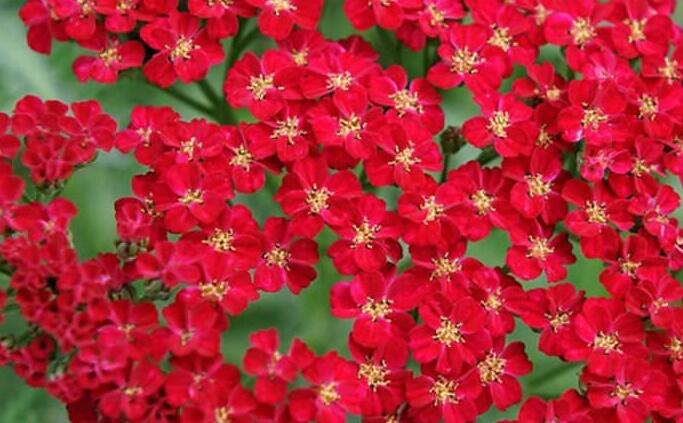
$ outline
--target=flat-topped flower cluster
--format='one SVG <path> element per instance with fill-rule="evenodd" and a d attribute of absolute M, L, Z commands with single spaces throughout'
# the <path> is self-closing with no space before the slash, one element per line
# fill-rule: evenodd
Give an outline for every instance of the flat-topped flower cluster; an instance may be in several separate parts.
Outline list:
<path fill-rule="evenodd" d="M 471 422 L 492 408 L 504 410 L 525 399 L 519 379 L 533 370 L 524 348 L 582 364 L 579 386 L 554 399 L 526 398 L 516 422 L 683 422 L 683 288 L 674 275 L 683 267 L 683 231 L 674 215 L 681 203 L 675 187 L 683 177 L 683 32 L 672 20 L 675 0 L 345 0 L 343 8 L 356 30 L 378 27 L 378 33 L 425 54 L 424 76 L 411 79 L 399 62 L 382 68 L 377 51 L 359 34 L 334 42 L 317 31 L 323 0 L 28 0 L 20 11 L 31 49 L 49 54 L 52 41 L 73 41 L 95 54 L 78 57 L 72 67 L 77 79 L 110 83 L 139 67 L 149 82 L 163 88 L 199 81 L 211 107 L 180 94 L 179 98 L 207 115 L 187 121 L 169 107 L 135 105 L 127 125 L 119 126 L 95 100 L 69 104 L 26 96 L 9 115 L 0 114 L 0 308 L 18 312 L 28 325 L 25 332 L 0 338 L 0 364 L 8 365 L 31 386 L 44 388 L 65 403 L 73 422 L 343 422 L 352 414 L 367 422 Z M 314 351 L 298 338 L 284 351 L 275 328 L 253 332 L 242 363 L 226 363 L 221 353 L 221 337 L 230 338 L 229 322 L 265 294 L 287 289 L 297 295 L 313 283 L 329 285 L 331 316 L 352 321 L 346 352 Z M 146 170 L 132 179 L 132 195 L 115 201 L 117 249 L 83 261 L 78 259 L 68 228 L 77 208 L 59 193 L 73 173 L 112 149 L 132 155 Z M 445 128 L 440 91 L 465 86 L 482 111 L 458 128 Z M 590 299 L 566 277 L 577 255 L 604 263 L 598 281 L 608 295 Z M 492 267 L 467 254 L 468 244 L 487 238 L 494 231 L 503 231 L 509 240 L 504 262 Z M 240 199 L 265 189 L 280 211 L 260 222 Z M 220 97 L 205 80 L 211 66 L 228 64 Z M 538 345 L 525 345 L 509 336 L 520 323 L 540 333 Z M 482 151 L 478 158 L 450 168 L 451 157 L 467 144 Z M 263 54 L 243 53 L 251 39 L 263 35 L 276 41 Z M 342 280 L 317 280 L 317 264 L 329 258 Z M 562 63 L 542 60 L 543 46 L 560 46 Z M 256 120 L 236 123 L 230 108 L 246 108 Z M 323 229 L 333 234 L 332 245 L 319 245 Z M 524 285 L 540 277 L 546 280 L 532 289 Z M 383 194 L 392 186 L 398 200 Z"/>

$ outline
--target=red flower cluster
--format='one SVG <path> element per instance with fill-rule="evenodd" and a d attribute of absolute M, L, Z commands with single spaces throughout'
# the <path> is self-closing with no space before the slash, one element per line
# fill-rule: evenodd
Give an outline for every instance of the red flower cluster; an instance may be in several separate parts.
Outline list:
<path fill-rule="evenodd" d="M 168 107 L 136 106 L 122 131 L 94 100 L 67 105 L 26 96 L 10 116 L 0 115 L 0 271 L 9 277 L 9 287 L 0 289 L 0 307 L 13 304 L 30 325 L 25 334 L 0 340 L 0 363 L 9 363 L 29 385 L 43 387 L 66 404 L 74 422 L 342 422 L 352 413 L 369 422 L 472 422 L 492 407 L 503 411 L 524 398 L 519 378 L 532 370 L 525 346 L 510 337 L 519 321 L 539 332 L 538 350 L 563 361 L 584 363 L 580 390 L 569 390 L 554 401 L 531 397 L 521 407 L 517 422 L 683 422 L 683 289 L 672 273 L 683 269 L 683 232 L 674 216 L 681 202 L 667 175 L 683 177 L 683 33 L 670 19 L 675 2 L 664 0 L 537 0 L 346 0 L 344 8 L 354 26 L 391 28 L 408 47 L 430 51 L 429 38 L 440 42 L 426 78 L 409 79 L 402 66 L 380 67 L 376 50 L 359 36 L 331 42 L 315 31 L 323 6 L 320 0 L 191 0 L 180 9 L 174 0 L 29 0 L 21 12 L 32 48 L 47 53 L 51 39 L 73 39 L 99 56 L 78 59 L 73 69 L 81 80 L 115 81 L 119 71 L 140 66 L 150 82 L 162 86 L 204 79 L 209 68 L 225 59 L 219 42 L 240 32 L 237 17 L 258 16 L 258 29 L 278 42 L 260 56 L 247 52 L 228 70 L 222 90 L 229 106 L 246 108 L 258 121 L 229 125 L 198 119 L 187 121 Z M 288 289 L 296 296 L 317 278 L 318 235 L 327 227 L 337 238 L 324 252 L 344 279 L 331 285 L 331 315 L 352 321 L 347 358 L 335 351 L 316 354 L 299 338 L 283 353 L 277 331 L 269 329 L 252 333 L 241 371 L 221 356 L 221 334 L 262 293 Z M 74 170 L 113 147 L 134 157 L 147 171 L 132 180 L 133 195 L 116 201 L 117 251 L 79 262 L 67 229 L 76 207 L 57 194 Z M 463 86 L 468 88 L 482 113 L 445 132 L 439 89 Z M 584 257 L 605 263 L 598 280 L 609 296 L 589 299 L 567 279 L 567 267 L 576 261 L 574 244 Z M 491 267 L 466 254 L 468 244 L 488 237 L 495 230 L 509 236 L 505 266 Z M 267 179 L 279 186 L 270 192 L 283 213 L 258 222 L 238 198 L 267 188 Z M 449 159 L 466 143 L 483 150 L 479 158 L 449 170 Z M 541 46 L 562 46 L 567 66 L 538 61 Z M 10 165 L 15 158 L 31 171 L 26 181 Z M 550 284 L 528 289 L 522 283 L 541 277 Z M 523 66 L 527 74 L 510 81 L 516 66 Z M 441 132 L 441 149 L 433 139 Z"/>

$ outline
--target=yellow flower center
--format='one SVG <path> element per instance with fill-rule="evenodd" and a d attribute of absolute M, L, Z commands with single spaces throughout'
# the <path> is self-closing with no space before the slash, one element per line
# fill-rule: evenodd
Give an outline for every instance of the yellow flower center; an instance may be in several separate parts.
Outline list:
<path fill-rule="evenodd" d="M 584 112 L 581 123 L 582 127 L 592 129 L 590 130 L 596 131 L 602 123 L 607 122 L 608 118 L 598 107 L 584 109 Z"/>
<path fill-rule="evenodd" d="M 594 348 L 602 349 L 605 354 L 609 354 L 613 352 L 620 352 L 620 348 L 621 344 L 617 335 L 611 333 L 607 334 L 601 331 L 596 335 L 596 336 L 592 344 Z"/>
<path fill-rule="evenodd" d="M 411 111 L 420 114 L 424 113 L 423 106 L 419 102 L 419 97 L 417 93 L 404 89 L 395 92 L 389 96 L 394 103 L 394 107 L 398 113 L 399 117 L 402 117 L 406 112 Z"/>
<path fill-rule="evenodd" d="M 672 360 L 683 360 L 683 341 L 677 337 L 673 336 L 670 343 L 668 347 L 667 347 L 670 352 Z"/>
<path fill-rule="evenodd" d="M 448 252 L 443 256 L 438 258 L 432 259 L 432 263 L 433 263 L 435 267 L 431 274 L 430 279 L 447 277 L 456 272 L 457 272 L 463 269 L 457 258 L 452 260 L 448 256 Z"/>
<path fill-rule="evenodd" d="M 300 50 L 292 50 L 290 53 L 295 64 L 299 66 L 304 66 L 308 64 L 308 49 L 304 48 Z"/>
<path fill-rule="evenodd" d="M 191 137 L 191 138 L 187 140 L 180 143 L 180 152 L 186 155 L 190 161 L 194 159 L 195 149 L 200 146 L 195 137 Z"/>
<path fill-rule="evenodd" d="M 629 43 L 641 41 L 646 39 L 644 32 L 645 27 L 648 19 L 641 19 L 639 20 L 625 20 L 624 22 L 626 26 L 630 29 L 630 34 L 628 38 Z"/>
<path fill-rule="evenodd" d="M 678 63 L 676 60 L 665 57 L 664 60 L 664 65 L 659 68 L 658 71 L 661 75 L 667 79 L 669 83 L 672 83 L 680 78 L 680 74 L 678 70 Z"/>
<path fill-rule="evenodd" d="M 450 71 L 462 74 L 468 74 L 477 73 L 475 68 L 480 62 L 479 56 L 477 52 L 470 52 L 468 48 L 466 47 L 456 49 L 451 59 L 451 64 Z"/>
<path fill-rule="evenodd" d="M 369 297 L 366 302 L 361 308 L 362 312 L 370 317 L 373 322 L 379 319 L 384 319 L 391 311 L 391 307 L 392 301 L 385 298 L 383 298 L 379 301 Z"/>
<path fill-rule="evenodd" d="M 118 49 L 114 46 L 109 46 L 100 52 L 98 56 L 103 63 L 104 67 L 110 67 L 115 64 L 119 63 L 121 61 L 121 57 L 118 52 Z"/>
<path fill-rule="evenodd" d="M 426 9 L 430 19 L 429 22 L 431 26 L 438 27 L 443 26 L 445 21 L 445 13 L 437 7 L 434 3 L 428 4 Z"/>
<path fill-rule="evenodd" d="M 508 113 L 504 111 L 494 111 L 492 115 L 488 120 L 487 129 L 493 133 L 496 136 L 500 138 L 507 138 L 507 130 L 510 126 L 510 117 Z"/>
<path fill-rule="evenodd" d="M 477 210 L 479 215 L 485 215 L 490 212 L 495 210 L 493 206 L 494 197 L 490 195 L 483 189 L 477 191 L 472 195 L 470 199 Z"/>
<path fill-rule="evenodd" d="M 343 118 L 339 118 L 338 123 L 339 128 L 336 134 L 337 136 L 344 137 L 351 135 L 358 140 L 361 138 L 361 131 L 365 128 L 365 124 L 362 124 L 359 116 L 355 114 L 351 114 L 347 119 Z"/>
<path fill-rule="evenodd" d="M 636 272 L 642 263 L 638 262 L 631 261 L 628 255 L 626 259 L 620 258 L 618 260 L 619 269 L 621 273 L 626 275 L 632 278 L 636 276 Z"/>
<path fill-rule="evenodd" d="M 592 24 L 589 19 L 579 17 L 574 21 L 572 26 L 570 30 L 570 34 L 572 37 L 575 44 L 581 47 L 588 42 L 593 39 L 596 35 L 595 27 Z"/>
<path fill-rule="evenodd" d="M 200 284 L 199 289 L 202 296 L 207 299 L 214 302 L 220 302 L 224 297 L 227 293 L 229 289 L 229 285 L 224 281 L 213 280 L 208 282 Z"/>
<path fill-rule="evenodd" d="M 276 244 L 271 250 L 264 254 L 264 256 L 266 263 L 269 267 L 276 266 L 282 268 L 287 268 L 291 256 L 289 252 Z"/>
<path fill-rule="evenodd" d="M 142 388 L 138 387 L 126 387 L 123 391 L 124 395 L 131 397 L 139 395 L 143 392 Z"/>
<path fill-rule="evenodd" d="M 448 347 L 455 343 L 461 343 L 465 340 L 460 332 L 461 323 L 456 324 L 446 317 L 442 315 L 440 326 L 436 330 L 433 339 Z"/>
<path fill-rule="evenodd" d="M 188 189 L 178 200 L 180 203 L 186 206 L 193 204 L 203 204 L 203 190 L 199 189 Z"/>
<path fill-rule="evenodd" d="M 334 90 L 339 89 L 343 91 L 347 91 L 354 81 L 353 77 L 349 71 L 344 71 L 340 73 L 336 73 L 328 74 L 327 83 L 327 89 Z"/>
<path fill-rule="evenodd" d="M 428 223 L 433 221 L 440 217 L 444 212 L 444 208 L 441 204 L 437 203 L 435 196 L 428 196 L 423 198 L 423 202 L 420 207 L 421 210 L 426 211 L 426 214 L 424 218 L 423 223 Z"/>
<path fill-rule="evenodd" d="M 318 396 L 323 404 L 326 406 L 328 406 L 339 399 L 341 398 L 337 391 L 334 383 L 332 382 L 321 385 L 318 390 Z"/>
<path fill-rule="evenodd" d="M 658 111 L 658 105 L 659 103 L 657 98 L 650 96 L 646 94 L 643 94 L 638 101 L 639 107 L 639 117 L 649 119 L 651 120 L 655 118 Z"/>
<path fill-rule="evenodd" d="M 192 39 L 181 36 L 176 42 L 176 44 L 170 53 L 170 59 L 173 61 L 180 59 L 186 60 L 190 59 L 192 51 L 196 48 Z"/>
<path fill-rule="evenodd" d="M 277 126 L 270 136 L 271 139 L 276 139 L 282 137 L 286 137 L 289 144 L 294 144 L 294 140 L 296 137 L 305 135 L 307 132 L 299 127 L 301 122 L 297 116 L 292 117 L 288 117 L 284 120 L 278 121 L 276 122 Z"/>
<path fill-rule="evenodd" d="M 527 175 L 525 179 L 526 179 L 528 187 L 528 192 L 530 197 L 545 197 L 551 190 L 552 183 L 544 180 L 542 174 L 535 174 L 531 175 Z"/>
<path fill-rule="evenodd" d="M 209 237 L 202 242 L 212 247 L 215 251 L 219 252 L 223 252 L 234 251 L 235 249 L 233 245 L 234 237 L 234 231 L 231 229 L 227 230 L 227 231 L 216 228 Z"/>
<path fill-rule="evenodd" d="M 246 146 L 242 144 L 238 147 L 233 149 L 233 156 L 228 163 L 232 166 L 238 166 L 243 168 L 248 171 L 250 168 L 254 160 L 253 156 Z"/>
<path fill-rule="evenodd" d="M 314 185 L 313 188 L 309 190 L 306 190 L 306 203 L 309 207 L 310 213 L 314 214 L 318 214 L 329 207 L 328 201 L 332 193 L 326 188 L 319 189 Z"/>
<path fill-rule="evenodd" d="M 643 392 L 633 388 L 632 384 L 628 383 L 624 384 L 617 384 L 616 389 L 610 394 L 622 402 L 626 402 L 630 398 L 637 398 Z"/>
<path fill-rule="evenodd" d="M 430 389 L 430 394 L 432 394 L 434 398 L 434 405 L 442 405 L 447 403 L 456 404 L 458 401 L 456 395 L 457 384 L 455 381 L 449 380 L 443 377 L 444 376 L 439 376 Z"/>
<path fill-rule="evenodd" d="M 258 76 L 251 76 L 249 85 L 247 86 L 247 90 L 251 92 L 253 98 L 257 100 L 262 100 L 266 97 L 267 91 L 274 88 L 274 74 L 262 74 Z"/>
<path fill-rule="evenodd" d="M 566 312 L 559 311 L 559 312 L 553 315 L 546 313 L 545 316 L 549 323 L 553 331 L 553 332 L 557 333 L 562 327 L 570 323 L 570 314 Z"/>
<path fill-rule="evenodd" d="M 385 379 L 389 373 L 389 371 L 384 363 L 379 364 L 367 363 L 361 363 L 358 372 L 358 378 L 364 379 L 373 392 L 379 387 L 387 386 L 390 383 Z"/>
<path fill-rule="evenodd" d="M 543 261 L 545 261 L 548 255 L 552 254 L 554 251 L 553 247 L 549 246 L 549 242 L 547 238 L 541 237 L 529 236 L 529 241 L 531 244 L 528 250 L 527 254 L 527 258 L 534 258 Z"/>
<path fill-rule="evenodd" d="M 372 248 L 373 243 L 377 232 L 381 231 L 381 226 L 377 224 L 371 225 L 368 221 L 365 217 L 360 225 L 352 225 L 355 232 L 352 242 L 353 243 L 352 248 L 362 245 L 368 248 Z"/>
<path fill-rule="evenodd" d="M 214 423 L 231 423 L 230 415 L 232 410 L 228 407 L 219 407 L 214 410 Z"/>
<path fill-rule="evenodd" d="M 281 12 L 285 11 L 288 12 L 292 12 L 296 10 L 296 6 L 292 4 L 290 0 L 267 0 L 268 5 L 273 8 L 273 11 L 276 16 L 279 16 Z"/>
<path fill-rule="evenodd" d="M 589 222 L 596 224 L 606 224 L 608 221 L 608 217 L 606 209 L 606 205 L 603 203 L 599 203 L 595 201 L 587 201 L 584 208 Z"/>
<path fill-rule="evenodd" d="M 396 147 L 394 159 L 388 163 L 395 166 L 397 165 L 401 165 L 404 171 L 409 172 L 412 166 L 422 161 L 418 157 L 413 157 L 415 150 L 411 142 L 407 147 L 401 150 L 398 146 Z"/>
<path fill-rule="evenodd" d="M 493 382 L 497 382 L 500 383 L 506 364 L 506 360 L 495 353 L 492 352 L 488 354 L 484 360 L 477 364 L 477 366 L 482 384 L 486 385 Z"/>
<path fill-rule="evenodd" d="M 510 35 L 509 28 L 505 27 L 497 27 L 493 29 L 493 33 L 488 42 L 489 44 L 500 48 L 506 52 L 511 48 L 512 42 L 513 37 Z"/>
<path fill-rule="evenodd" d="M 486 310 L 496 311 L 500 309 L 503 305 L 503 301 L 501 297 L 502 293 L 500 287 L 493 292 L 489 293 L 489 294 L 483 302 L 482 300 L 482 305 Z"/>

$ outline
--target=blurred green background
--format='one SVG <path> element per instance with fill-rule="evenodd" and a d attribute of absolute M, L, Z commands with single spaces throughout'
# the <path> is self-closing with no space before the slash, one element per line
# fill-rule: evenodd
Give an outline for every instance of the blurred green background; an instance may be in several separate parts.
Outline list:
<path fill-rule="evenodd" d="M 69 102 L 93 98 L 100 100 L 105 110 L 113 115 L 122 127 L 128 123 L 128 115 L 133 105 L 171 105 L 187 119 L 198 117 L 197 113 L 160 91 L 135 78 L 123 78 L 117 86 L 78 84 L 71 72 L 71 62 L 80 52 L 73 44 L 55 44 L 53 54 L 49 57 L 39 55 L 29 50 L 25 42 L 25 30 L 17 15 L 22 0 L 3 0 L 0 9 L 0 110 L 9 113 L 18 99 L 28 93 Z M 331 285 L 341 279 L 324 255 L 324 250 L 334 237 L 327 230 L 319 239 L 323 259 L 318 269 L 319 278 L 297 298 L 288 293 L 267 294 L 233 322 L 223 341 L 223 350 L 227 361 L 240 363 L 249 332 L 272 326 L 279 328 L 286 346 L 292 337 L 299 336 L 319 352 L 334 348 L 344 351 L 349 322 L 332 319 L 329 314 L 328 290 Z M 82 259 L 87 259 L 103 251 L 112 251 L 115 239 L 113 204 L 116 199 L 130 194 L 129 181 L 131 176 L 140 170 L 131 158 L 113 152 L 99 156 L 96 163 L 78 172 L 69 182 L 63 194 L 78 206 L 79 213 L 72 226 L 75 244 Z M 0 423 L 58 423 L 67 421 L 63 406 L 43 392 L 26 387 L 8 368 L 0 368 Z M 522 379 L 526 395 L 556 396 L 566 388 L 576 386 L 577 368 L 535 352 L 537 335 L 519 324 L 512 338 L 524 341 L 534 365 L 534 373 Z M 413 77 L 423 72 L 422 55 L 396 48 L 375 30 L 370 30 L 365 35 L 381 53 L 381 61 L 385 65 L 400 58 Z M 463 88 L 445 93 L 444 107 L 449 125 L 458 125 L 478 111 Z M 491 265 L 503 265 L 507 239 L 502 233 L 494 233 L 490 238 L 469 246 L 468 253 Z M 602 295 L 604 291 L 596 280 L 602 266 L 597 262 L 579 260 L 570 270 L 569 280 L 592 295 Z M 341 0 L 328 1 L 321 26 L 322 33 L 331 38 L 339 38 L 355 33 L 341 11 Z M 266 216 L 282 214 L 266 192 L 239 198 L 250 206 L 261 223 Z M 479 421 L 487 422 L 516 415 L 517 406 L 504 413 L 490 412 Z M 477 153 L 466 146 L 452 162 L 454 166 L 474 157 Z M 223 80 L 218 65 L 210 74 L 211 85 L 218 91 Z M 180 89 L 199 100 L 205 101 L 196 85 Z M 560 61 L 556 49 L 545 49 L 541 52 L 546 60 Z M 395 203 L 397 192 L 387 188 L 379 193 L 391 203 Z M 9 315 L 8 321 L 0 330 L 0 335 L 19 323 Z M 259 52 L 271 44 L 262 39 L 252 47 Z M 528 287 L 546 284 L 543 279 L 524 285 Z"/>

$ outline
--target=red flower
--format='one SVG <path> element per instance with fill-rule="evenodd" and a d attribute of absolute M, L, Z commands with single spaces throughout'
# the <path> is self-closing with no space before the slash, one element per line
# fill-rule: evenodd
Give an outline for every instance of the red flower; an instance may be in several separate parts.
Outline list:
<path fill-rule="evenodd" d="M 359 344 L 365 347 L 379 347 L 391 342 L 398 342 L 401 338 L 405 339 L 408 331 L 415 324 L 412 318 L 407 312 L 417 305 L 419 298 L 419 292 L 417 280 L 409 274 L 395 275 L 395 269 L 390 269 L 383 274 L 379 272 L 361 273 L 349 282 L 341 282 L 334 285 L 331 291 L 331 309 L 334 316 L 340 318 L 355 318 L 350 337 Z"/>
<path fill-rule="evenodd" d="M 165 385 L 166 401 L 172 405 L 178 407 L 190 404 L 203 404 L 207 396 L 219 389 L 229 387 L 239 382 L 240 372 L 236 367 L 225 363 L 220 355 L 209 357 L 203 357 L 196 354 L 183 357 L 173 357 L 170 361 L 173 370 L 168 374 Z"/>
<path fill-rule="evenodd" d="M 590 423 L 594 421 L 589 414 L 590 409 L 585 399 L 574 388 L 566 391 L 558 398 L 547 402 L 538 397 L 531 397 L 520 407 L 518 423 L 542 423 L 554 420 L 576 423 Z"/>
<path fill-rule="evenodd" d="M 311 58 L 300 84 L 303 93 L 306 98 L 313 99 L 332 93 L 336 96 L 352 95 L 356 92 L 365 89 L 364 79 L 379 72 L 379 67 L 372 58 L 354 51 L 343 51 L 325 50 L 320 55 Z"/>
<path fill-rule="evenodd" d="M 485 326 L 486 320 L 486 314 L 480 304 L 472 298 L 462 294 L 455 302 L 437 294 L 432 299 L 424 301 L 419 308 L 419 314 L 424 323 L 414 328 L 410 334 L 410 346 L 416 361 L 423 364 L 433 363 L 437 371 L 444 373 L 450 372 L 458 374 L 465 365 L 474 365 L 486 352 L 491 346 L 492 339 Z"/>
<path fill-rule="evenodd" d="M 120 42 L 118 39 L 109 37 L 103 31 L 98 31 L 93 38 L 88 41 L 88 48 L 97 52 L 97 56 L 81 56 L 76 59 L 73 64 L 73 69 L 74 73 L 80 82 L 85 82 L 91 79 L 100 83 L 114 83 L 118 81 L 119 72 L 129 69 L 140 67 L 144 59 L 144 48 L 142 44 L 136 41 Z"/>
<path fill-rule="evenodd" d="M 444 119 L 443 112 L 439 106 L 441 98 L 434 88 L 424 79 L 419 78 L 412 81 L 408 84 L 407 74 L 401 66 L 393 65 L 384 71 L 383 76 L 372 77 L 370 81 L 369 95 L 372 101 L 383 106 L 390 107 L 390 116 L 400 118 L 407 116 L 416 116 L 431 133 L 438 133 L 443 129 Z"/>
<path fill-rule="evenodd" d="M 545 227 L 536 221 L 520 221 L 518 226 L 510 229 L 510 237 L 513 245 L 507 250 L 506 263 L 510 268 L 513 274 L 524 280 L 532 280 L 538 277 L 544 271 L 548 281 L 553 282 L 564 279 L 567 274 L 566 266 L 575 262 L 576 258 L 572 253 L 572 247 L 568 240 L 568 235 L 565 231 L 553 236 L 552 228 Z"/>
<path fill-rule="evenodd" d="M 310 388 L 303 388 L 292 391 L 289 396 L 288 410 L 295 422 L 322 421 L 332 423 L 343 423 L 346 419 L 346 412 L 356 413 L 360 412 L 360 403 L 362 399 L 363 387 L 358 380 L 357 369 L 354 364 L 342 358 L 335 352 L 330 352 L 318 358 L 303 371 L 304 379 L 314 386 Z"/>
<path fill-rule="evenodd" d="M 308 155 L 313 143 L 312 134 L 306 118 L 306 110 L 303 103 L 295 103 L 291 102 L 276 114 L 258 124 L 247 127 L 245 136 L 261 147 L 264 154 L 268 147 L 271 156 L 274 152 L 278 159 L 286 163 L 303 160 Z"/>
<path fill-rule="evenodd" d="M 260 59 L 252 53 L 245 54 L 243 58 L 236 62 L 227 74 L 223 87 L 224 92 L 229 104 L 233 107 L 247 107 L 256 118 L 264 120 L 270 118 L 283 108 L 286 100 L 298 99 L 299 95 L 293 89 L 297 71 L 287 56 L 280 52 L 269 50 Z"/>
<path fill-rule="evenodd" d="M 587 360 L 587 369 L 593 373 L 603 376 L 612 374 L 626 356 L 643 356 L 645 352 L 642 342 L 644 338 L 643 327 L 639 317 L 625 311 L 623 305 L 618 300 L 610 299 L 591 298 L 584 303 L 581 313 L 576 316 L 572 323 L 572 328 L 577 338 L 571 342 L 567 342 L 564 348 L 564 357 L 570 361 Z"/>
<path fill-rule="evenodd" d="M 221 62 L 224 58 L 224 54 L 220 44 L 209 38 L 205 29 L 200 28 L 200 20 L 187 13 L 171 13 L 168 18 L 160 18 L 145 26 L 140 31 L 140 36 L 147 45 L 158 51 L 144 66 L 143 73 L 151 82 L 165 88 L 173 84 L 178 78 L 185 83 L 203 79 L 211 66 Z"/>
<path fill-rule="evenodd" d="M 490 89 L 497 89 L 507 68 L 505 53 L 500 49 L 488 45 L 489 29 L 480 25 L 466 25 L 454 24 L 445 35 L 445 41 L 439 46 L 438 51 L 441 61 L 430 69 L 427 76 L 429 82 L 440 88 L 447 89 L 458 86 L 464 82 L 469 88 L 478 92 Z"/>
<path fill-rule="evenodd" d="M 302 28 L 311 30 L 315 29 L 322 13 L 323 5 L 323 0 L 246 0 L 248 3 L 261 9 L 258 18 L 258 25 L 260 32 L 267 36 L 280 40 L 286 38 L 291 32 L 295 24 Z"/>
<path fill-rule="evenodd" d="M 290 222 L 282 218 L 271 217 L 265 221 L 263 230 L 264 238 L 264 253 L 256 268 L 254 275 L 254 282 L 257 287 L 267 292 L 277 292 L 286 283 L 292 293 L 297 294 L 310 285 L 316 277 L 316 271 L 313 266 L 318 262 L 318 251 L 316 242 L 308 238 L 296 238 L 290 228 Z"/>
<path fill-rule="evenodd" d="M 165 378 L 158 367 L 146 361 L 141 361 L 130 368 L 126 377 L 116 383 L 113 389 L 103 394 L 99 401 L 99 407 L 103 414 L 109 418 L 116 419 L 122 416 L 131 420 L 141 420 L 148 412 L 151 405 L 151 397 L 157 393 L 164 383 Z"/>
<path fill-rule="evenodd" d="M 343 7 L 346 15 L 356 29 L 361 30 L 366 30 L 376 24 L 385 29 L 396 29 L 400 27 L 406 17 L 405 8 L 418 8 L 422 5 L 420 1 L 412 0 L 400 0 L 387 2 L 380 0 L 345 0 Z"/>
<path fill-rule="evenodd" d="M 142 359 L 151 346 L 152 338 L 149 330 L 155 328 L 158 323 L 157 311 L 153 304 L 148 302 L 135 304 L 122 300 L 113 302 L 108 305 L 107 316 L 108 324 L 104 324 L 99 328 L 97 336 L 97 343 L 100 348 L 107 349 L 114 349 L 119 353 L 123 352 L 127 356 L 138 360 Z"/>
<path fill-rule="evenodd" d="M 324 159 L 318 158 L 309 158 L 296 162 L 293 166 L 292 172 L 286 175 L 280 188 L 274 198 L 279 203 L 286 214 L 292 217 L 291 229 L 294 234 L 312 238 L 322 230 L 324 223 L 331 225 L 338 225 L 345 224 L 349 213 L 350 201 L 357 199 L 361 193 L 361 188 L 358 179 L 349 171 L 341 171 L 329 176 Z"/>
<path fill-rule="evenodd" d="M 481 384 L 485 387 L 482 391 L 483 399 L 478 400 L 488 404 L 492 401 L 495 407 L 500 410 L 504 410 L 521 400 L 522 396 L 521 386 L 517 378 L 531 372 L 532 364 L 528 359 L 524 350 L 524 344 L 520 342 L 515 342 L 505 345 L 501 338 L 494 343 L 493 348 L 487 352 L 485 357 L 477 363 L 476 368 Z"/>
<path fill-rule="evenodd" d="M 195 353 L 205 357 L 211 357 L 219 353 L 220 345 L 220 332 L 227 327 L 227 322 L 224 317 L 219 314 L 210 302 L 201 300 L 187 300 L 179 299 L 163 309 L 162 313 L 168 325 L 165 335 L 166 341 L 171 352 L 178 356 L 185 356 Z"/>
<path fill-rule="evenodd" d="M 116 134 L 115 143 L 116 147 L 122 152 L 127 153 L 135 148 L 135 157 L 138 162 L 149 167 L 156 161 L 163 150 L 163 133 L 165 128 L 173 122 L 179 120 L 180 116 L 169 107 L 135 106 L 131 113 L 131 121 L 128 128 Z"/>
<path fill-rule="evenodd" d="M 359 198 L 353 205 L 347 220 L 331 228 L 342 238 L 333 243 L 329 248 L 328 253 L 338 271 L 344 274 L 356 274 L 359 270 L 366 271 L 380 270 L 387 262 L 396 262 L 402 255 L 400 247 L 396 240 L 402 232 L 398 216 L 392 212 L 387 212 L 385 202 L 371 195 L 366 195 Z"/>
<path fill-rule="evenodd" d="M 430 372 L 407 381 L 406 394 L 410 406 L 409 412 L 417 423 L 436 423 L 442 421 L 446 423 L 463 423 L 474 420 L 479 414 L 475 401 L 481 390 L 481 385 L 474 372 L 470 372 L 459 378 L 440 375 Z"/>
<path fill-rule="evenodd" d="M 624 241 L 617 237 L 612 242 L 606 249 L 610 254 L 603 259 L 608 265 L 600 275 L 600 281 L 611 295 L 617 298 L 623 298 L 627 291 L 634 286 L 640 275 L 647 269 L 663 266 L 665 262 L 663 258 L 659 256 L 659 244 L 655 239 L 643 234 L 628 236 Z"/>
<path fill-rule="evenodd" d="M 210 38 L 215 39 L 220 39 L 233 36 L 239 31 L 239 24 L 238 17 L 248 18 L 254 16 L 254 9 L 244 0 L 231 1 L 227 2 L 223 1 L 203 0 L 188 0 L 188 10 L 195 16 L 207 19 L 207 31 Z"/>
<path fill-rule="evenodd" d="M 377 141 L 379 149 L 374 157 L 365 160 L 364 165 L 370 182 L 375 186 L 382 186 L 394 183 L 404 188 L 419 185 L 425 180 L 426 172 L 440 170 L 442 158 L 437 145 L 434 141 L 429 131 L 416 119 L 404 118 L 389 123 Z"/>
<path fill-rule="evenodd" d="M 631 0 L 618 5 L 622 10 L 614 11 L 614 25 L 611 29 L 612 40 L 617 53 L 624 57 L 630 59 L 642 55 L 666 54 L 668 47 L 668 41 L 672 36 L 672 23 L 670 17 L 658 14 L 651 8 L 646 0 Z"/>
<path fill-rule="evenodd" d="M 517 100 L 510 94 L 502 95 L 495 93 L 477 99 L 484 116 L 469 119 L 463 124 L 462 131 L 463 135 L 468 142 L 479 148 L 483 148 L 492 144 L 497 152 L 504 157 L 513 157 L 519 155 L 529 155 L 533 142 L 529 139 L 533 128 L 530 127 L 531 121 L 532 109 Z"/>

